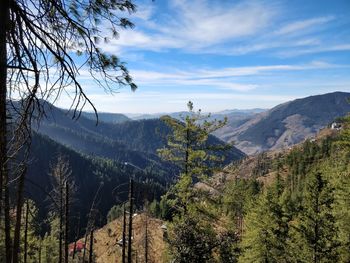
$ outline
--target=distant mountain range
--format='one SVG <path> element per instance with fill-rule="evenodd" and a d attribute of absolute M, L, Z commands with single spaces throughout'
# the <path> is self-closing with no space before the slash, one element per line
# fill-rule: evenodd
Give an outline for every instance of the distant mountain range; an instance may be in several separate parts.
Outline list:
<path fill-rule="evenodd" d="M 120 123 L 131 120 L 130 118 L 123 114 L 119 113 L 111 113 L 99 112 L 98 115 L 98 121 L 101 122 L 116 123 Z M 97 121 L 97 118 L 95 113 L 93 112 L 82 112 L 82 115 L 87 118 L 93 120 Z"/>
<path fill-rule="evenodd" d="M 171 129 L 159 118 L 136 120 L 132 120 L 125 116 L 106 113 L 100 114 L 100 122 L 96 126 L 96 120 L 92 114 L 83 113 L 79 120 L 73 120 L 68 112 L 45 103 L 46 118 L 42 119 L 39 125 L 34 124 L 32 153 L 28 179 L 50 191 L 50 181 L 48 174 L 51 165 L 55 160 L 55 156 L 60 153 L 67 157 L 71 164 L 74 180 L 79 190 L 77 198 L 82 206 L 79 210 L 84 214 L 88 211 L 92 195 L 95 194 L 100 184 L 104 185 L 99 199 L 103 204 L 101 214 L 105 217 L 109 208 L 115 203 L 116 199 L 110 195 L 111 188 L 121 184 L 127 185 L 129 176 L 136 173 L 140 185 L 139 189 L 158 197 L 173 180 L 176 170 L 171 164 L 162 161 L 156 154 L 156 150 L 164 146 Z M 350 93 L 340 92 L 314 96 L 281 104 L 267 111 L 259 110 L 246 111 L 232 110 L 213 114 L 211 118 L 223 119 L 226 115 L 228 119 L 228 125 L 214 134 L 226 142 L 234 141 L 237 148 L 233 148 L 227 154 L 224 165 L 245 156 L 243 151 L 249 154 L 253 154 L 266 150 L 288 147 L 305 139 L 315 135 L 321 128 L 326 126 L 337 117 L 343 116 L 350 111 L 350 106 L 347 101 Z M 34 199 L 38 201 L 43 200 L 45 196 L 35 186 L 28 184 Z M 210 143 L 225 143 L 214 136 L 210 136 Z M 126 200 L 125 188 L 119 195 L 118 200 Z M 125 161 L 137 167 L 125 167 Z M 173 117 L 180 116 L 180 113 L 173 113 Z"/>
<path fill-rule="evenodd" d="M 322 95 L 312 96 L 288 102 L 277 106 L 267 111 L 249 117 L 245 120 L 242 120 L 240 124 L 228 125 L 214 134 L 226 142 L 234 142 L 237 148 L 248 154 L 253 154 L 268 150 L 280 149 L 285 147 L 289 147 L 306 139 L 314 136 L 322 128 L 326 126 L 336 118 L 346 115 L 350 110 L 350 105 L 348 101 L 350 93 L 342 92 L 335 92 Z"/>
<path fill-rule="evenodd" d="M 258 153 L 267 150 L 279 149 L 291 146 L 313 136 L 322 128 L 326 126 L 337 117 L 343 116 L 350 111 L 350 104 L 346 101 L 350 97 L 350 93 L 344 92 L 334 92 L 334 93 L 312 96 L 288 102 L 281 104 L 269 110 L 256 108 L 257 109 L 239 110 L 241 109 L 226 110 L 211 114 L 211 119 L 223 119 L 227 116 L 227 125 L 213 134 L 225 142 L 233 142 L 238 149 L 249 155 Z M 157 119 L 164 115 L 162 112 L 155 114 L 129 114 L 123 118 L 143 120 L 152 119 Z M 179 119 L 189 113 L 185 112 L 166 113 L 171 117 Z M 109 122 L 114 122 L 109 120 L 118 119 L 121 114 L 115 114 L 115 117 L 105 120 L 103 116 L 100 118 Z"/>
<path fill-rule="evenodd" d="M 211 114 L 212 118 L 223 119 L 226 115 L 226 117 L 230 118 L 230 116 L 248 116 L 266 111 L 266 109 L 254 108 L 256 109 L 237 109 L 227 110 L 216 112 Z M 180 119 L 185 116 L 188 115 L 188 111 L 180 111 L 182 112 L 164 113 L 145 114 L 131 113 L 127 113 L 123 115 L 127 117 L 128 118 L 133 120 L 152 119 L 159 118 L 162 116 L 167 115 L 171 117 L 176 119 Z M 116 115 L 117 116 L 122 115 L 119 113 L 111 113 Z M 209 114 L 204 112 L 203 114 Z"/>
<path fill-rule="evenodd" d="M 45 111 L 47 112 L 46 116 L 35 129 L 39 133 L 47 136 L 57 142 L 85 154 L 92 156 L 96 156 L 115 160 L 122 163 L 129 162 L 142 168 L 151 166 L 161 170 L 170 168 L 168 164 L 163 164 L 157 154 L 157 150 L 165 146 L 167 138 L 171 131 L 169 127 L 160 119 L 148 119 L 133 121 L 127 121 L 119 123 L 103 122 L 96 123 L 96 120 L 87 118 L 83 115 L 77 120 L 73 120 L 66 111 L 55 107 L 46 102 Z M 239 150 L 233 148 L 227 155 L 227 162 L 240 158 L 245 155 Z M 213 143 L 225 143 L 211 135 L 209 140 Z"/>

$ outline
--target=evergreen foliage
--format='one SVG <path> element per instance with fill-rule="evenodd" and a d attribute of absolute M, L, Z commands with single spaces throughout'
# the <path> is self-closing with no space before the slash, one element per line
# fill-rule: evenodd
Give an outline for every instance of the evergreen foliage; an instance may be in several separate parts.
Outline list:
<path fill-rule="evenodd" d="M 296 220 L 295 227 L 297 232 L 296 236 L 295 245 L 299 248 L 295 251 L 294 258 L 296 262 L 298 258 L 303 262 L 312 262 L 316 263 L 325 262 L 338 262 L 339 258 L 338 245 L 339 247 L 338 234 L 338 230 L 336 226 L 335 219 L 333 212 L 334 196 L 334 189 L 330 186 L 328 181 L 324 179 L 320 172 L 312 173 L 307 181 L 304 196 L 301 213 Z"/>
<path fill-rule="evenodd" d="M 214 196 L 194 188 L 190 177 L 181 176 L 176 186 L 177 191 L 171 192 L 162 198 L 174 206 L 167 198 L 176 197 L 186 201 L 186 209 L 171 215 L 173 222 L 168 241 L 175 262 L 186 262 L 184 258 L 191 258 L 192 262 L 237 262 L 311 262 L 315 263 L 328 262 L 349 262 L 350 254 L 349 250 L 350 232 L 349 224 L 350 220 L 350 159 L 348 141 L 349 119 L 342 124 L 343 129 L 336 135 L 332 135 L 316 141 L 307 141 L 300 146 L 296 147 L 288 153 L 276 155 L 267 166 L 261 165 L 262 172 L 257 171 L 255 179 L 243 179 L 237 177 L 224 185 L 222 193 Z M 263 184 L 258 181 L 263 177 L 271 178 Z M 260 165 L 269 159 L 260 157 Z M 197 254 L 196 248 L 200 248 L 203 254 Z M 203 256 L 197 259 L 194 254 Z M 198 241 L 200 237 L 204 244 Z M 207 253 L 209 247 L 211 251 Z"/>
<path fill-rule="evenodd" d="M 208 142 L 209 134 L 222 127 L 226 124 L 226 121 L 219 121 L 215 120 L 211 121 L 207 120 L 211 115 L 202 116 L 201 111 L 193 112 L 193 103 L 189 100 L 188 105 L 189 114 L 182 118 L 183 123 L 168 116 L 162 118 L 171 128 L 173 132 L 168 138 L 167 146 L 157 150 L 162 159 L 172 162 L 179 167 L 180 171 L 179 179 L 170 192 L 169 201 L 171 202 L 171 206 L 183 213 L 187 213 L 188 205 L 193 202 L 194 197 L 193 185 L 201 179 L 207 178 L 215 172 L 219 170 L 224 159 L 222 152 L 229 149 L 229 145 L 223 144 L 211 144 Z"/>
<path fill-rule="evenodd" d="M 171 231 L 174 234 L 169 237 L 169 244 L 170 250 L 173 256 L 174 262 L 179 263 L 185 263 L 190 262 L 197 263 L 210 262 L 213 258 L 212 253 L 213 249 L 216 245 L 215 233 L 210 225 L 199 220 L 195 217 L 186 215 L 181 218 L 176 218 L 173 224 Z"/>

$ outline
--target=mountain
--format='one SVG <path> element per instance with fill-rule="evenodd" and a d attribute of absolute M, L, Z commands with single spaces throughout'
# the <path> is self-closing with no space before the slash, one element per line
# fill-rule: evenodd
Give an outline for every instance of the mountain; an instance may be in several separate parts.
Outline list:
<path fill-rule="evenodd" d="M 225 110 L 217 112 L 214 114 L 228 115 L 233 113 L 248 114 L 252 114 L 261 113 L 265 111 L 267 111 L 267 109 L 258 108 L 255 108 L 251 109 L 239 109 Z"/>
<path fill-rule="evenodd" d="M 250 116 L 266 111 L 266 109 L 254 108 L 256 109 L 248 109 L 244 110 L 238 109 L 219 111 L 221 112 L 215 112 L 211 114 L 211 118 L 222 119 L 226 117 L 229 119 L 234 118 L 238 116 L 242 117 L 246 117 Z M 154 119 L 159 118 L 162 116 L 167 115 L 173 118 L 181 120 L 181 117 L 185 117 L 189 113 L 186 111 L 181 111 L 179 112 L 165 113 L 143 114 L 125 114 L 131 119 L 135 120 L 150 119 Z M 209 114 L 207 113 L 202 113 L 205 114 Z"/>
<path fill-rule="evenodd" d="M 161 148 L 165 145 L 167 138 L 171 131 L 169 127 L 160 119 L 152 119 L 133 121 L 128 121 L 121 123 L 110 123 L 102 122 L 97 125 L 95 121 L 82 116 L 77 120 L 73 120 L 70 114 L 63 110 L 55 107 L 47 103 L 45 109 L 47 112 L 46 118 L 42 119 L 36 130 L 41 134 L 46 135 L 57 142 L 88 155 L 108 158 L 122 163 L 126 161 L 142 168 L 151 167 L 168 173 L 173 172 L 173 167 L 167 163 L 162 162 L 157 154 L 157 149 Z M 227 153 L 227 162 L 244 157 L 243 153 L 235 148 Z M 214 143 L 224 143 L 214 136 L 210 136 L 210 141 Z"/>
<path fill-rule="evenodd" d="M 121 163 L 128 162 L 143 169 L 152 166 L 160 171 L 166 169 L 167 174 L 171 170 L 169 165 L 162 165 L 161 161 L 154 151 L 160 145 L 158 137 L 154 144 L 150 143 L 153 141 L 145 139 L 148 134 L 143 127 L 130 127 L 128 122 L 116 124 L 101 122 L 97 125 L 95 121 L 82 116 L 77 120 L 72 119 L 71 115 L 64 110 L 55 107 L 46 103 L 45 105 L 46 117 L 41 120 L 39 124 L 34 125 L 35 130 L 39 133 L 47 136 L 57 142 L 89 156 L 94 156 L 106 158 L 117 161 Z M 152 129 L 152 120 L 148 126 Z"/>
<path fill-rule="evenodd" d="M 99 122 L 116 123 L 120 123 L 131 120 L 131 119 L 126 116 L 126 115 L 118 113 L 114 113 L 100 112 L 102 113 L 98 113 L 98 118 Z M 96 121 L 96 114 L 93 112 L 82 112 L 82 115 L 85 117 Z"/>
<path fill-rule="evenodd" d="M 342 92 L 335 92 L 322 95 L 312 96 L 281 104 L 265 112 L 260 113 L 251 118 L 247 118 L 244 122 L 237 127 L 229 125 L 216 133 L 214 134 L 225 141 L 230 142 L 234 141 L 237 148 L 248 154 L 255 154 L 267 150 L 280 149 L 300 142 L 307 138 L 313 137 L 319 130 L 332 122 L 335 118 L 343 116 L 350 111 L 350 104 L 346 101 L 350 97 L 350 93 Z"/>
<path fill-rule="evenodd" d="M 98 198 L 100 215 L 103 223 L 110 208 L 115 204 L 126 200 L 129 175 L 135 175 L 139 197 L 149 196 L 150 201 L 164 193 L 166 187 L 173 182 L 174 178 L 178 173 L 177 168 L 167 162 L 162 161 L 158 156 L 156 151 L 165 145 L 166 139 L 172 130 L 160 119 L 154 119 L 114 123 L 100 122 L 97 126 L 95 120 L 88 119 L 83 115 L 77 120 L 72 119 L 71 114 L 48 103 L 43 102 L 46 115 L 39 123 L 33 123 L 33 131 L 31 151 L 31 162 L 28 172 L 28 177 L 27 191 L 32 199 L 42 207 L 46 207 L 47 193 L 52 190 L 52 180 L 49 176 L 50 170 L 58 155 L 66 156 L 72 170 L 72 179 L 75 183 L 76 189 L 75 199 L 77 207 L 73 209 L 86 217 L 95 194 L 101 185 L 100 193 Z M 226 154 L 226 160 L 223 165 L 244 157 L 243 153 L 234 147 Z M 209 136 L 209 144 L 225 143 L 214 136 Z M 113 191 L 114 187 L 118 187 L 118 192 Z M 45 214 L 46 208 L 39 212 Z"/>

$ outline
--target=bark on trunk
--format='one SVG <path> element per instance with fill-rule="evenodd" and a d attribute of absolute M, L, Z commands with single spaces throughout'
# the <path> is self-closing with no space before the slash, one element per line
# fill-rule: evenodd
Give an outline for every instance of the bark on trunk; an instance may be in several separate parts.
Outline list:
<path fill-rule="evenodd" d="M 86 232 L 84 240 L 84 248 L 82 262 L 85 263 L 85 259 L 86 251 L 87 247 L 86 247 L 88 235 L 88 230 L 86 230 Z"/>
<path fill-rule="evenodd" d="M 129 197 L 129 221 L 128 245 L 128 263 L 131 263 L 132 261 L 132 225 L 133 207 L 133 179 L 130 179 Z"/>
<path fill-rule="evenodd" d="M 126 211 L 125 202 L 123 205 L 123 225 L 122 242 L 122 263 L 126 263 L 125 262 L 126 257 L 125 259 L 126 254 L 125 256 L 126 248 Z"/>
<path fill-rule="evenodd" d="M 62 174 L 58 175 L 60 176 L 59 180 L 59 184 L 60 190 L 59 188 L 60 193 L 59 196 L 60 200 L 59 215 L 60 213 L 59 232 L 59 263 L 62 263 L 62 250 L 63 232 L 63 178 Z"/>
<path fill-rule="evenodd" d="M 68 257 L 69 259 L 68 251 L 68 247 L 69 225 L 69 186 L 68 181 L 66 181 L 65 186 L 66 193 L 65 200 L 65 248 L 64 246 L 65 252 L 65 263 L 68 263 Z"/>
<path fill-rule="evenodd" d="M 77 241 L 79 237 L 80 233 L 80 215 L 79 213 L 78 221 L 77 230 L 76 232 L 74 245 L 72 258 L 74 261 L 76 251 Z"/>
<path fill-rule="evenodd" d="M 148 259 L 149 245 L 149 241 L 148 226 L 148 215 L 146 212 L 145 229 L 145 263 L 148 263 Z"/>
<path fill-rule="evenodd" d="M 20 237 L 22 212 L 23 202 L 23 198 L 24 180 L 27 169 L 25 168 L 24 168 L 20 175 L 18 184 L 17 189 L 17 198 L 16 217 L 16 221 L 15 228 L 13 245 L 13 249 L 12 262 L 14 263 L 18 263 L 19 261 L 19 257 Z"/>
<path fill-rule="evenodd" d="M 7 42 L 6 35 L 9 29 L 9 20 L 10 0 L 2 0 L 0 3 L 0 216 L 4 208 L 5 216 L 5 235 L 6 257 L 6 262 L 11 262 L 11 249 L 10 222 L 10 218 L 9 211 L 10 213 L 9 203 L 8 180 L 7 157 L 7 114 L 6 110 L 7 88 L 7 49 L 6 44 Z M 4 195 L 4 201 L 3 198 L 3 193 Z"/>
<path fill-rule="evenodd" d="M 93 243 L 94 237 L 93 239 L 94 230 L 92 229 L 90 233 L 90 244 L 89 257 L 89 261 L 87 262 L 92 263 L 93 253 Z"/>
<path fill-rule="evenodd" d="M 27 245 L 28 229 L 28 224 L 29 208 L 29 203 L 27 199 L 26 205 L 26 209 L 25 224 L 25 231 L 24 235 L 25 233 L 24 240 L 24 263 L 27 263 Z"/>

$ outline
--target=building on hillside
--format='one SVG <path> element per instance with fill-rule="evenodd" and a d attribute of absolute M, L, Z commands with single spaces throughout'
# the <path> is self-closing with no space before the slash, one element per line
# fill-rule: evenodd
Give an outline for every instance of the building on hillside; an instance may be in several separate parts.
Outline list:
<path fill-rule="evenodd" d="M 331 129 L 334 130 L 340 130 L 342 127 L 340 123 L 334 122 L 331 124 Z"/>
<path fill-rule="evenodd" d="M 71 256 L 74 252 L 77 253 L 83 252 L 83 251 L 85 248 L 85 244 L 82 242 L 78 241 L 78 243 L 77 241 L 75 245 L 74 243 L 69 245 L 69 253 Z"/>

